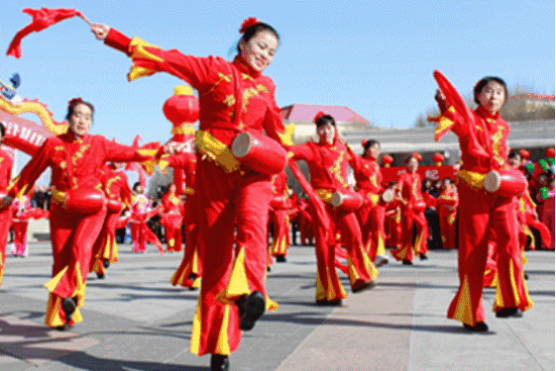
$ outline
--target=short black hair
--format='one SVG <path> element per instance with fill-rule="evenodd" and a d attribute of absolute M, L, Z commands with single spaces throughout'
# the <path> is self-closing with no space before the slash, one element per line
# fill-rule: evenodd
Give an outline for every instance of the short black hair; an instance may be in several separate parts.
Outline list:
<path fill-rule="evenodd" d="M 139 186 L 141 186 L 141 183 L 139 182 L 135 182 L 132 189 L 134 190 L 132 191 L 136 191 L 136 188 Z"/>
<path fill-rule="evenodd" d="M 363 146 L 366 151 L 376 144 L 378 144 L 380 147 L 380 142 L 374 139 L 368 139 Z"/>
<path fill-rule="evenodd" d="M 508 160 L 513 159 L 519 157 L 520 161 L 522 159 L 522 155 L 517 151 L 511 151 L 509 155 L 508 156 Z"/>
<path fill-rule="evenodd" d="M 507 86 L 504 80 L 499 77 L 491 76 L 487 76 L 478 81 L 474 88 L 474 101 L 476 104 L 480 104 L 479 99 L 478 101 L 477 96 L 482 90 L 489 82 L 493 81 L 498 83 L 504 87 L 505 95 L 505 102 L 508 98 L 508 91 Z"/>
<path fill-rule="evenodd" d="M 0 122 L 0 132 L 2 137 L 5 137 L 5 127 L 3 122 Z"/>
<path fill-rule="evenodd" d="M 91 114 L 94 115 L 94 110 L 95 112 L 94 106 L 90 103 L 85 101 L 74 99 L 72 99 L 68 107 L 68 111 L 66 116 L 66 120 L 69 120 L 70 118 L 73 114 L 74 110 L 79 104 L 83 104 L 87 106 L 91 109 Z"/>
<path fill-rule="evenodd" d="M 327 114 L 323 114 L 317 119 L 316 124 L 317 128 L 319 127 L 327 124 L 330 123 L 334 126 L 336 126 L 336 124 L 335 120 L 331 115 Z"/>

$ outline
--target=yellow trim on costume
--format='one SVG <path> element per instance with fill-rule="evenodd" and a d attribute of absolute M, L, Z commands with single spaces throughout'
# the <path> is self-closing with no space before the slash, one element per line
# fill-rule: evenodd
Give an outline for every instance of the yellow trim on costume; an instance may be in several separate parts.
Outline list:
<path fill-rule="evenodd" d="M 481 189 L 482 188 L 484 188 L 484 180 L 487 174 L 483 174 L 466 170 L 460 170 L 458 173 L 458 177 L 462 179 L 464 181 L 469 185 L 473 187 Z"/>
<path fill-rule="evenodd" d="M 194 135 L 196 131 L 194 127 L 193 123 L 185 122 L 178 126 L 174 126 L 171 131 L 171 134 L 174 135 L 182 134 L 185 135 Z"/>
<path fill-rule="evenodd" d="M 449 129 L 453 126 L 455 122 L 451 119 L 446 116 L 446 112 L 450 112 L 451 114 L 455 113 L 455 108 L 452 106 L 450 106 L 447 111 L 443 114 L 442 114 L 434 120 L 437 122 L 437 127 L 435 130 L 435 141 L 438 141 L 440 138 L 441 133 L 442 133 Z"/>
<path fill-rule="evenodd" d="M 456 308 L 454 313 L 453 318 L 471 326 L 476 326 L 473 317 L 473 311 L 469 286 L 468 282 L 468 278 L 469 277 L 465 276 Z"/>
<path fill-rule="evenodd" d="M 276 133 L 279 137 L 282 144 L 288 146 L 293 146 L 294 144 L 292 138 L 295 131 L 295 123 L 291 123 L 287 125 L 284 125 L 285 130 L 283 134 L 279 132 Z"/>
<path fill-rule="evenodd" d="M 353 286 L 356 281 L 360 279 L 360 277 L 349 255 L 347 257 L 348 265 L 348 269 L 350 284 Z"/>
<path fill-rule="evenodd" d="M 48 291 L 53 292 L 56 287 L 61 279 L 67 271 L 69 266 L 65 266 L 60 272 L 50 280 L 48 282 L 44 284 L 44 286 Z"/>
<path fill-rule="evenodd" d="M 225 305 L 224 310 L 224 314 L 220 331 L 218 338 L 216 347 L 215 354 L 228 355 L 231 353 L 229 345 L 228 332 L 229 321 L 230 311 L 230 305 Z"/>
<path fill-rule="evenodd" d="M 367 195 L 373 206 L 377 206 L 380 201 L 381 198 L 380 195 L 372 193 L 368 193 Z"/>
<path fill-rule="evenodd" d="M 330 204 L 331 203 L 332 193 L 329 191 L 325 189 L 316 189 L 315 192 L 323 202 Z"/>
<path fill-rule="evenodd" d="M 195 313 L 193 321 L 191 336 L 190 348 L 190 352 L 197 355 L 199 354 L 201 331 L 202 324 L 201 317 L 201 297 L 199 294 L 198 302 Z"/>
<path fill-rule="evenodd" d="M 214 299 L 226 304 L 233 304 L 238 297 L 251 294 L 251 290 L 249 288 L 245 266 L 245 247 L 242 246 L 239 250 L 238 254 L 235 259 L 231 274 L 227 285 Z"/>
<path fill-rule="evenodd" d="M 202 130 L 197 130 L 195 137 L 195 144 L 196 148 L 200 153 L 214 161 L 228 173 L 231 173 L 240 169 L 240 163 L 233 155 L 230 148 L 207 132 Z"/>
<path fill-rule="evenodd" d="M 148 52 L 145 47 L 160 49 L 159 47 L 148 43 L 145 41 L 137 37 L 133 37 L 129 45 L 130 51 L 133 46 L 133 51 L 131 56 L 132 60 L 137 59 L 145 59 L 152 60 L 158 62 L 163 62 L 163 59 L 153 54 Z M 137 66 L 133 64 L 128 75 L 128 81 L 132 81 L 138 78 L 146 76 L 150 76 L 158 71 L 143 67 Z"/>
<path fill-rule="evenodd" d="M 266 299 L 266 302 L 265 309 L 269 311 L 276 312 L 278 309 L 278 303 L 274 301 L 267 295 L 265 299 Z"/>
<path fill-rule="evenodd" d="M 385 243 L 381 233 L 379 231 L 378 235 L 377 252 L 377 256 L 384 255 L 386 254 L 385 245 Z"/>

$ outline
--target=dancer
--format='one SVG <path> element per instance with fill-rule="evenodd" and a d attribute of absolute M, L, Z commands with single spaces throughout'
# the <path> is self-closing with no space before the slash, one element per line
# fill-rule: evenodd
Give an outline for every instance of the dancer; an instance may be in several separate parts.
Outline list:
<path fill-rule="evenodd" d="M 8 203 L 3 201 L 8 191 L 7 189 L 10 183 L 13 160 L 1 147 L 5 137 L 5 128 L 4 124 L 0 122 L 0 196 L 1 200 L 0 205 L 0 286 L 1 288 L 6 258 L 6 245 L 8 240 L 9 230 L 11 225 L 12 213 Z"/>
<path fill-rule="evenodd" d="M 44 170 L 49 167 L 53 170 L 51 179 L 53 198 L 50 209 L 50 226 L 53 260 L 52 279 L 44 285 L 50 293 L 45 321 L 48 326 L 64 330 L 83 320 L 78 308 L 83 306 L 85 294 L 85 286 L 91 258 L 91 249 L 100 231 L 106 212 L 104 193 L 100 191 L 101 168 L 106 161 L 145 161 L 153 158 L 149 155 L 141 154 L 142 150 L 110 141 L 102 136 L 88 134 L 93 121 L 94 106 L 76 97 L 70 101 L 66 118 L 69 124 L 69 129 L 67 133 L 47 138 L 43 144 L 23 169 L 7 196 L 2 200 L 2 204 L 11 204 L 15 197 L 27 193 Z"/>
<path fill-rule="evenodd" d="M 250 171 L 243 171 L 230 148 L 233 139 L 242 131 L 263 133 L 284 144 L 292 144 L 285 131 L 274 96 L 275 86 L 271 79 L 261 74 L 272 61 L 278 46 L 279 35 L 272 27 L 253 18 L 249 18 L 244 22 L 240 31 L 242 37 L 237 47 L 238 55 L 232 63 L 217 57 L 201 58 L 185 55 L 176 50 L 162 50 L 136 38 L 132 40 L 108 26 L 95 25 L 92 30 L 98 39 L 130 56 L 134 62 L 129 79 L 164 71 L 183 79 L 199 91 L 200 127 L 196 134 L 196 147 L 198 155 L 196 188 L 199 198 L 199 222 L 204 274 L 198 308 L 195 316 L 190 351 L 200 356 L 211 353 L 211 369 L 229 368 L 228 356 L 238 348 L 242 330 L 250 330 L 265 310 L 266 232 L 268 209 L 272 196 L 270 176 Z M 237 230 L 237 251 L 234 258 L 234 230 Z M 233 282 L 237 277 L 242 282 Z"/>
<path fill-rule="evenodd" d="M 145 193 L 144 186 L 140 182 L 136 182 L 133 187 L 132 202 L 130 208 L 131 212 L 130 225 L 130 229 L 133 247 L 132 252 L 135 253 L 147 253 L 147 242 L 153 243 L 162 255 L 163 253 L 163 248 L 162 244 L 158 238 L 147 225 L 147 220 L 148 220 L 162 211 L 162 205 L 154 209 L 151 209 L 151 200 Z"/>
<path fill-rule="evenodd" d="M 459 201 L 457 190 L 451 178 L 444 178 L 441 192 L 437 201 L 437 211 L 439 216 L 441 236 L 443 249 L 455 249 L 456 245 L 456 224 L 457 212 Z"/>
<path fill-rule="evenodd" d="M 176 194 L 176 185 L 172 183 L 168 187 L 168 191 L 162 198 L 163 212 L 159 222 L 165 228 L 165 237 L 167 245 L 166 252 L 180 252 L 182 249 L 182 237 L 183 207 L 182 202 Z"/>
<path fill-rule="evenodd" d="M 291 225 L 289 221 L 288 212 L 292 206 L 289 200 L 287 185 L 287 175 L 285 171 L 273 176 L 272 181 L 273 200 L 270 205 L 269 212 L 269 218 L 272 222 L 273 228 L 273 237 L 270 252 L 272 256 L 276 258 L 276 261 L 281 263 L 286 262 L 287 251 L 290 243 L 289 229 Z"/>
<path fill-rule="evenodd" d="M 347 251 L 351 288 L 354 293 L 373 288 L 376 284 L 377 270 L 366 253 L 364 249 L 360 227 L 353 210 L 345 210 L 331 206 L 331 196 L 336 192 L 347 194 L 354 192 L 347 182 L 349 154 L 345 144 L 340 141 L 336 127 L 336 122 L 332 116 L 319 112 L 315 117 L 314 121 L 317 127 L 318 143 L 310 142 L 289 148 L 291 158 L 296 161 L 303 160 L 307 162 L 311 176 L 311 184 L 317 194 L 324 202 L 331 221 L 327 240 L 319 228 L 316 235 L 317 275 L 316 292 L 316 304 L 327 305 L 341 305 L 342 299 L 347 296 L 340 282 L 335 269 L 336 231 L 340 232 Z M 318 220 L 314 215 L 313 220 Z"/>
<path fill-rule="evenodd" d="M 99 279 L 104 278 L 107 268 L 112 264 L 118 261 L 118 247 L 116 241 L 116 227 L 120 218 L 123 209 L 129 208 L 131 203 L 131 191 L 126 173 L 122 171 L 123 163 L 108 163 L 102 171 L 103 175 L 102 178 L 103 190 L 108 201 L 107 206 L 107 213 L 101 230 L 93 248 L 93 256 L 90 271 L 94 271 Z"/>
<path fill-rule="evenodd" d="M 462 322 L 465 328 L 472 331 L 488 332 L 482 300 L 483 282 L 489 242 L 491 238 L 498 253 L 498 282 L 493 309 L 497 317 L 502 318 L 521 316 L 521 312 L 531 308 L 533 303 L 529 297 L 524 280 L 520 249 L 518 244 L 516 207 L 513 197 L 504 197 L 487 192 L 484 188 L 485 175 L 492 170 L 498 170 L 507 166 L 507 141 L 510 130 L 508 123 L 501 118 L 499 111 L 507 97 L 507 88 L 505 82 L 497 77 L 485 77 L 476 84 L 474 90 L 474 99 L 479 107 L 474 111 L 470 110 L 450 83 L 440 73 L 434 72 L 441 89 L 435 96 L 442 115 L 433 120 L 438 123 L 435 139 L 438 140 L 449 130 L 455 133 L 459 140 L 463 164 L 458 176 L 458 190 L 460 199 L 459 222 L 458 266 L 460 286 L 448 310 L 448 317 Z"/>
<path fill-rule="evenodd" d="M 362 207 L 359 208 L 356 213 L 361 225 L 362 234 L 367 253 L 373 262 L 379 267 L 388 263 L 388 258 L 386 257 L 385 244 L 386 235 L 384 227 L 385 223 L 385 218 L 386 204 L 382 199 L 382 194 L 384 190 L 382 186 L 382 175 L 380 167 L 377 161 L 380 154 L 380 143 L 372 139 L 362 141 L 364 152 L 362 156 L 356 156 L 349 148 L 351 159 L 350 164 L 353 168 L 357 191 L 362 195 L 365 201 Z"/>
<path fill-rule="evenodd" d="M 404 265 L 413 265 L 413 260 L 414 252 L 418 254 L 422 260 L 427 260 L 427 241 L 429 234 L 427 221 L 424 214 L 427 205 L 424 198 L 428 196 L 427 200 L 430 202 L 431 196 L 426 193 L 422 193 L 422 182 L 421 177 L 417 172 L 421 155 L 417 153 L 414 153 L 404 160 L 406 164 L 407 171 L 401 174 L 398 183 L 398 189 L 400 189 L 402 217 L 402 244 L 400 248 L 391 251 L 392 256 L 399 261 L 401 260 Z M 416 234 L 414 237 L 414 226 L 416 230 Z"/>

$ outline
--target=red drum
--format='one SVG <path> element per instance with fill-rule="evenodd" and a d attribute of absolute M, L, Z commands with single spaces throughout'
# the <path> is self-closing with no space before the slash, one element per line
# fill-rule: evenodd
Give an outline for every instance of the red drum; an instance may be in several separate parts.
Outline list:
<path fill-rule="evenodd" d="M 103 192 L 93 188 L 85 189 L 77 188 L 79 189 L 72 189 L 65 192 L 65 202 L 63 208 L 71 213 L 87 215 L 97 213 L 103 208 L 106 203 L 106 199 Z"/>
<path fill-rule="evenodd" d="M 363 203 L 363 197 L 358 193 L 345 193 L 335 192 L 331 198 L 331 205 L 342 210 L 349 211 L 354 211 L 361 207 Z"/>
<path fill-rule="evenodd" d="M 527 181 L 521 172 L 515 169 L 500 169 L 491 171 L 485 176 L 484 183 L 484 188 L 489 192 L 502 197 L 512 197 L 521 195 L 527 189 Z"/>
<path fill-rule="evenodd" d="M 383 202 L 388 203 L 394 200 L 395 196 L 395 192 L 393 190 L 389 189 L 386 189 L 382 194 L 381 198 Z"/>
<path fill-rule="evenodd" d="M 279 173 L 285 169 L 288 160 L 287 153 L 277 142 L 261 133 L 254 133 L 242 132 L 232 141 L 232 153 L 240 162 L 245 167 L 256 172 L 271 175 Z"/>
<path fill-rule="evenodd" d="M 270 203 L 270 207 L 275 208 L 287 208 L 287 203 L 285 197 L 281 196 L 277 196 L 272 199 Z"/>
<path fill-rule="evenodd" d="M 112 199 L 108 198 L 107 201 L 107 209 L 109 213 L 113 213 L 122 211 L 123 203 L 117 199 Z"/>

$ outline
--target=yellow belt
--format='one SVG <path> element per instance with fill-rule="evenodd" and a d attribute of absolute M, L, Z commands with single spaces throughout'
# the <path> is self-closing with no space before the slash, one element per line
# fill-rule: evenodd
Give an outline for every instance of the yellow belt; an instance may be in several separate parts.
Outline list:
<path fill-rule="evenodd" d="M 486 174 L 479 173 L 466 170 L 460 170 L 458 174 L 458 177 L 464 181 L 469 185 L 473 187 L 481 189 L 484 188 L 484 180 L 486 176 Z"/>
<path fill-rule="evenodd" d="M 230 148 L 207 132 L 202 130 L 197 130 L 195 138 L 195 145 L 198 152 L 202 154 L 202 158 L 208 158 L 214 161 L 228 173 L 231 173 L 240 169 L 240 163 L 233 155 Z"/>
<path fill-rule="evenodd" d="M 321 199 L 322 201 L 326 203 L 331 204 L 331 200 L 332 196 L 333 193 L 325 189 L 318 189 L 314 191 Z"/>

